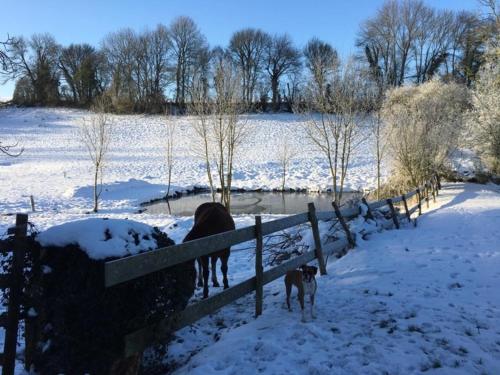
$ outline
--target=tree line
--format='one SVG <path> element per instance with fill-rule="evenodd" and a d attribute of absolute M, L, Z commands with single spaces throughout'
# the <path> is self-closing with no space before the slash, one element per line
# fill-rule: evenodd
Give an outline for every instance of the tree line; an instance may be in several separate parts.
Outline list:
<path fill-rule="evenodd" d="M 329 43 L 313 37 L 302 49 L 296 45 L 288 34 L 271 35 L 259 29 L 247 28 L 233 32 L 227 47 L 211 46 L 194 21 L 188 17 L 182 16 L 175 19 L 168 26 L 160 24 L 155 28 L 139 32 L 126 28 L 105 36 L 98 47 L 84 44 L 59 45 L 53 36 L 46 34 L 36 34 L 30 37 L 12 37 L 0 44 L 0 70 L 4 79 L 16 81 L 13 102 L 22 105 L 67 105 L 88 107 L 99 97 L 105 98 L 108 110 L 122 113 L 141 112 L 163 112 L 167 103 L 172 110 L 183 112 L 202 96 L 209 96 L 214 92 L 216 72 L 222 58 L 226 60 L 238 81 L 238 94 L 236 99 L 246 110 L 277 111 L 294 109 L 292 104 L 307 101 L 307 85 L 313 80 L 324 92 L 333 89 L 326 84 L 328 75 L 334 73 L 340 59 L 337 50 Z M 446 80 L 470 85 L 476 80 L 485 49 L 485 43 L 494 29 L 491 21 L 471 12 L 438 10 L 419 0 L 387 0 L 375 15 L 361 24 L 356 41 L 357 52 L 356 59 L 377 85 L 384 88 L 397 87 L 409 82 L 420 84 L 438 76 Z"/>

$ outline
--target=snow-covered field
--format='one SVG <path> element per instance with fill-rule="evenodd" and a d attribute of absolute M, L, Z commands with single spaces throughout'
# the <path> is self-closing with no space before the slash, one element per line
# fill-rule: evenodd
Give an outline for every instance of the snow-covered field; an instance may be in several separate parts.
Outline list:
<path fill-rule="evenodd" d="M 19 143 L 25 150 L 22 156 L 16 159 L 0 156 L 0 212 L 16 212 L 29 209 L 29 195 L 33 195 L 39 211 L 77 215 L 89 210 L 92 206 L 91 199 L 92 167 L 85 149 L 78 136 L 78 127 L 82 118 L 89 117 L 89 112 L 76 110 L 35 108 L 25 109 L 0 109 L 0 137 L 5 144 Z M 166 188 L 165 143 L 165 121 L 163 116 L 130 115 L 124 116 L 113 116 L 114 133 L 104 177 L 105 189 L 102 205 L 103 212 L 107 214 L 133 211 L 140 202 L 164 195 Z M 249 135 L 237 155 L 233 180 L 234 187 L 249 189 L 273 189 L 281 186 L 281 176 L 277 152 L 283 139 L 288 139 L 294 152 L 287 181 L 287 187 L 317 190 L 331 188 L 331 180 L 325 160 L 307 141 L 298 116 L 284 114 L 280 115 L 250 115 L 245 121 Z M 190 125 L 194 120 L 189 117 L 182 117 L 177 120 L 175 148 L 175 163 L 172 182 L 178 190 L 189 189 L 196 185 L 207 186 L 207 179 L 201 159 L 195 156 L 196 137 Z M 354 190 L 373 187 L 375 183 L 375 169 L 369 141 L 363 143 L 357 155 L 353 159 L 349 177 L 346 183 L 347 189 Z"/>
<path fill-rule="evenodd" d="M 366 241 L 360 239 L 357 247 L 344 257 L 328 264 L 328 275 L 318 278 L 316 305 L 317 320 L 301 323 L 298 302 L 293 298 L 293 312 L 286 311 L 284 286 L 281 279 L 265 287 L 263 316 L 253 319 L 253 296 L 247 296 L 210 317 L 178 332 L 177 337 L 170 349 L 169 359 L 183 364 L 176 374 L 352 374 L 406 374 L 426 372 L 445 374 L 500 374 L 500 229 L 500 188 L 469 184 L 448 184 L 441 192 L 438 202 L 419 219 L 417 228 L 408 226 L 399 231 L 393 230 L 376 234 Z M 231 257 L 246 256 L 238 252 Z"/>
<path fill-rule="evenodd" d="M 270 374 L 404 374 L 431 371 L 444 374 L 500 374 L 500 195 L 498 187 L 467 184 L 449 184 L 441 192 L 438 203 L 420 219 L 418 228 L 406 227 L 399 231 L 387 231 L 374 235 L 367 241 L 359 240 L 358 247 L 342 259 L 328 264 L 328 276 L 318 277 L 317 320 L 301 324 L 297 301 L 292 300 L 294 311 L 290 314 L 284 307 L 284 287 L 281 279 L 265 287 L 264 315 L 253 319 L 253 296 L 249 295 L 178 333 L 169 350 L 167 361 L 175 363 L 179 374 L 252 374 L 257 371 Z M 25 148 L 23 155 L 16 159 L 0 156 L 0 236 L 13 224 L 13 217 L 2 214 L 29 211 L 29 196 L 34 195 L 37 211 L 29 217 L 39 230 L 61 223 L 89 217 L 128 218 L 159 227 L 178 243 L 192 226 L 192 219 L 136 212 L 139 204 L 165 193 L 165 176 L 163 118 L 159 116 L 113 116 L 115 136 L 105 174 L 102 210 L 96 215 L 87 213 L 91 208 L 91 165 L 76 133 L 80 119 L 89 116 L 88 112 L 64 109 L 0 109 L 0 139 L 7 144 L 17 142 Z M 291 115 L 252 115 L 247 122 L 252 134 L 238 156 L 234 183 L 236 187 L 273 189 L 281 185 L 276 153 L 280 141 L 287 135 L 297 151 L 293 160 L 287 185 L 293 188 L 326 189 L 331 183 L 324 160 L 306 141 L 298 117 Z M 173 183 L 179 191 L 207 183 L 201 161 L 192 154 L 193 134 L 189 125 L 190 117 L 179 118 Z M 347 185 L 351 190 L 375 186 L 375 170 L 369 141 L 365 143 L 353 161 Z M 243 246 L 232 251 L 229 267 L 229 282 L 233 285 L 253 274 L 253 253 Z M 251 224 L 254 217 L 244 215 L 234 218 L 238 227 Z M 328 223 L 319 223 L 323 233 L 330 227 Z M 277 215 L 263 218 L 271 220 Z"/>

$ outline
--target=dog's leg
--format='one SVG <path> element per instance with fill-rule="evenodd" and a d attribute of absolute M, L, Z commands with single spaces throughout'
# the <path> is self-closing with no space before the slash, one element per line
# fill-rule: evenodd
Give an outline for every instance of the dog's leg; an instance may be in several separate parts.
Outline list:
<path fill-rule="evenodd" d="M 203 298 L 207 298 L 208 296 L 208 289 L 209 269 L 209 257 L 204 255 L 201 259 L 203 271 L 203 279 L 204 283 L 203 288 Z"/>
<path fill-rule="evenodd" d="M 203 273 L 202 262 L 200 258 L 197 258 L 198 270 L 198 287 L 203 287 Z"/>
<path fill-rule="evenodd" d="M 285 281 L 286 289 L 286 301 L 288 308 L 289 311 L 293 311 L 291 309 L 290 301 L 290 297 L 292 289 L 292 284 Z"/>
<path fill-rule="evenodd" d="M 223 275 L 223 281 L 224 289 L 230 288 L 229 287 L 227 275 L 228 271 L 228 260 L 229 256 L 224 256 L 222 257 L 221 258 L 221 271 Z"/>
<path fill-rule="evenodd" d="M 311 316 L 314 320 L 316 317 L 316 315 L 314 311 L 314 304 L 315 298 L 314 294 L 312 294 L 310 295 L 311 311 Z"/>
<path fill-rule="evenodd" d="M 216 270 L 217 257 L 216 256 L 212 256 L 211 259 L 211 263 L 212 279 L 213 285 L 214 287 L 218 287 L 220 286 L 217 279 Z"/>
<path fill-rule="evenodd" d="M 305 317 L 304 304 L 304 291 L 303 287 L 299 287 L 298 293 L 298 297 L 301 308 L 302 318 L 302 322 L 304 322 L 306 321 Z"/>

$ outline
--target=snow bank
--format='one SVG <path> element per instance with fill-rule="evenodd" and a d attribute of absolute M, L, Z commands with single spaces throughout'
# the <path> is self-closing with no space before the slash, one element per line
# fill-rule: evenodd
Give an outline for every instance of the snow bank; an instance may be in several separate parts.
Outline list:
<path fill-rule="evenodd" d="M 155 249 L 158 247 L 153 235 L 157 229 L 145 224 L 130 220 L 111 219 L 101 218 L 91 218 L 89 219 L 70 222 L 51 227 L 37 236 L 37 240 L 43 247 L 53 246 L 62 247 L 70 245 L 78 245 L 81 249 L 87 253 L 89 257 L 96 260 L 103 259 L 110 257 L 121 257 Z"/>

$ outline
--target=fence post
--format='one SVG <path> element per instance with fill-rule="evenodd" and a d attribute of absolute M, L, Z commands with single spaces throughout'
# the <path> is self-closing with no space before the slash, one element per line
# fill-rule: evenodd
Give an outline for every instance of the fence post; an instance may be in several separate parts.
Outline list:
<path fill-rule="evenodd" d="M 333 207 L 336 215 L 345 233 L 350 246 L 353 247 L 355 246 L 355 242 L 351 232 L 350 232 L 349 228 L 346 223 L 336 202 L 334 201 L 333 200 L 332 205 Z"/>
<path fill-rule="evenodd" d="M 322 251 L 321 239 L 320 236 L 317 217 L 316 216 L 316 212 L 315 208 L 314 203 L 308 203 L 308 212 L 309 220 L 311 224 L 312 231 L 315 244 L 315 250 L 316 258 L 318 259 L 318 263 L 321 275 L 326 275 L 327 273 Z"/>
<path fill-rule="evenodd" d="M 367 219 L 372 219 L 373 221 L 374 217 L 373 216 L 369 205 L 365 198 L 363 196 L 362 201 L 362 202 L 367 208 L 367 216 L 366 214 Z"/>
<path fill-rule="evenodd" d="M 13 257 L 10 289 L 8 306 L 3 358 L 2 375 L 7 375 L 14 374 L 17 344 L 18 330 L 20 314 L 20 308 L 23 279 L 23 273 L 25 253 L 25 243 L 24 239 L 27 234 L 28 215 L 24 214 L 16 214 L 16 224 L 14 232 L 15 242 Z"/>
<path fill-rule="evenodd" d="M 35 212 L 35 203 L 33 195 L 30 195 L 30 200 L 31 208 L 32 212 Z"/>
<path fill-rule="evenodd" d="M 263 244 L 262 225 L 261 216 L 257 215 L 259 216 L 255 216 L 255 231 L 256 239 L 255 262 L 256 284 L 256 295 L 255 316 L 257 317 L 262 314 L 263 298 L 263 269 L 262 260 Z"/>
<path fill-rule="evenodd" d="M 403 201 L 406 214 L 407 218 L 409 223 L 411 223 L 410 213 L 409 212 L 407 203 L 404 193 L 402 196 L 402 201 Z"/>
<path fill-rule="evenodd" d="M 422 199 L 421 195 L 420 188 L 417 188 L 416 191 L 417 191 L 418 207 L 419 212 L 419 216 L 422 215 L 422 204 L 421 206 Z"/>
<path fill-rule="evenodd" d="M 388 198 L 390 199 L 387 199 L 387 204 L 389 205 L 391 212 L 393 221 L 397 229 L 401 228 L 400 227 L 399 223 L 395 210 L 394 206 L 392 202 L 392 199 Z"/>

